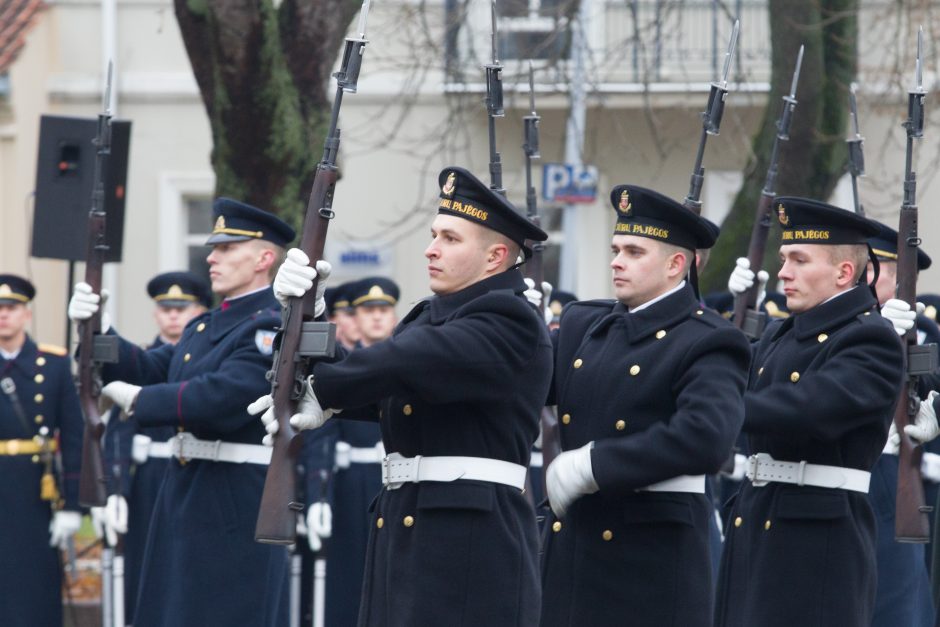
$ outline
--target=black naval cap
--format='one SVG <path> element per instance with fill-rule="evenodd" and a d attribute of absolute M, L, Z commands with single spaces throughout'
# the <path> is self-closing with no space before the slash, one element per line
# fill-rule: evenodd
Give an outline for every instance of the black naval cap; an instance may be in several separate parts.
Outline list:
<path fill-rule="evenodd" d="M 191 272 L 166 272 L 153 277 L 147 284 L 147 291 L 151 298 L 156 301 L 157 305 L 165 307 L 184 307 L 194 304 L 200 304 L 206 307 L 211 307 L 211 288 L 205 279 Z"/>
<path fill-rule="evenodd" d="M 13 274 L 0 274 L 0 304 L 4 305 L 23 304 L 29 303 L 34 297 L 36 292 L 32 283 L 26 279 Z"/>
<path fill-rule="evenodd" d="M 815 200 L 800 197 L 778 196 L 773 201 L 782 230 L 781 245 L 800 243 L 830 245 L 867 244 L 869 239 L 878 234 L 879 230 L 875 222 L 848 210 Z"/>
<path fill-rule="evenodd" d="M 460 217 L 501 233 L 522 247 L 527 257 L 531 255 L 531 250 L 524 245 L 526 240 L 545 241 L 549 236 L 519 212 L 505 197 L 491 189 L 463 167 L 447 167 L 439 173 L 439 184 L 441 189 L 438 213 Z"/>
<path fill-rule="evenodd" d="M 871 220 L 880 229 L 878 234 L 868 240 L 868 243 L 874 253 L 880 260 L 895 261 L 898 259 L 898 232 L 889 226 L 877 221 Z M 932 263 L 931 259 L 919 246 L 917 249 L 917 269 L 920 271 L 928 269 Z"/>
<path fill-rule="evenodd" d="M 396 305 L 400 294 L 399 288 L 395 282 L 385 277 L 368 277 L 354 283 L 349 293 L 352 307 L 367 306 Z"/>
<path fill-rule="evenodd" d="M 333 311 L 352 309 L 350 294 L 355 285 L 355 282 L 346 282 L 335 287 L 335 290 L 332 295 L 333 301 L 332 307 Z"/>
<path fill-rule="evenodd" d="M 552 295 L 548 307 L 552 314 L 552 322 L 557 322 L 560 320 L 560 316 L 565 305 L 578 300 L 575 294 L 567 291 L 559 290 L 552 291 Z"/>
<path fill-rule="evenodd" d="M 295 230 L 272 213 L 229 198 L 221 197 L 215 200 L 213 207 L 214 224 L 212 233 L 205 243 L 209 245 L 245 241 L 253 239 L 265 240 L 285 248 L 295 237 Z"/>
<path fill-rule="evenodd" d="M 713 223 L 697 215 L 678 202 L 655 191 L 638 186 L 623 184 L 613 188 L 610 195 L 611 203 L 617 214 L 617 219 L 614 229 L 614 235 L 635 235 L 661 241 L 691 250 L 711 248 L 715 243 L 719 234 L 719 228 Z"/>

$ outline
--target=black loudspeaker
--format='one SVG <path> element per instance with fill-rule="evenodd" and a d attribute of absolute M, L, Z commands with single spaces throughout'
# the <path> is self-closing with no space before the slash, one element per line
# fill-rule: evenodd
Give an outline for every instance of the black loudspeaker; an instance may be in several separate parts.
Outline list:
<path fill-rule="evenodd" d="M 31 256 L 84 262 L 87 252 L 88 221 L 94 184 L 96 151 L 94 141 L 97 134 L 97 119 L 45 115 L 41 117 L 36 183 L 35 204 Z M 110 163 L 105 181 L 106 241 L 109 248 L 106 254 L 106 262 L 121 261 L 131 121 L 112 120 Z"/>

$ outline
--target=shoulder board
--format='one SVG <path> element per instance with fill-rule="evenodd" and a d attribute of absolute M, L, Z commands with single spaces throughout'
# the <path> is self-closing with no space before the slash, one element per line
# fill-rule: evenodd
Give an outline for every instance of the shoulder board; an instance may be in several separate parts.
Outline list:
<path fill-rule="evenodd" d="M 37 344 L 39 351 L 53 355 L 62 357 L 66 356 L 68 352 L 66 348 L 61 346 L 50 344 L 42 343 Z"/>
<path fill-rule="evenodd" d="M 592 307 L 609 308 L 616 304 L 615 299 L 595 299 L 593 300 L 575 301 L 566 306 L 575 307 L 579 306 Z"/>

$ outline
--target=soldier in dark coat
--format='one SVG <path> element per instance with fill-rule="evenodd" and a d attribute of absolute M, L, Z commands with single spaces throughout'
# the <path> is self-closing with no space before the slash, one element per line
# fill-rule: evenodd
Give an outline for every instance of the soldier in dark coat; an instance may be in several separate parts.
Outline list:
<path fill-rule="evenodd" d="M 246 403 L 270 388 L 264 374 L 271 366 L 275 330 L 280 323 L 279 307 L 270 286 L 269 274 L 295 232 L 271 213 L 222 197 L 214 203 L 215 225 L 207 243 L 213 247 L 208 259 L 212 291 L 224 298 L 220 306 L 190 321 L 179 343 L 148 352 L 121 338 L 119 363 L 103 368 L 103 377 L 110 383 L 101 391 L 141 427 L 171 426 L 180 431 L 171 441 L 171 460 L 157 499 L 146 547 L 134 621 L 135 627 L 230 625 L 245 627 L 282 627 L 287 622 L 287 549 L 255 542 L 254 532 L 270 451 L 256 444 L 264 431 L 245 411 Z M 69 306 L 72 318 L 88 317 L 96 308 L 97 296 L 79 284 Z"/>
<path fill-rule="evenodd" d="M 580 302 L 566 306 L 555 341 L 554 397 L 560 417 L 561 453 L 547 469 L 547 492 L 555 516 L 544 529 L 542 626 L 708 626 L 711 622 L 713 588 L 708 527 L 714 511 L 705 494 L 705 475 L 716 473 L 729 455 L 743 418 L 743 393 L 750 354 L 746 338 L 721 316 L 703 307 L 687 276 L 694 263 L 695 249 L 712 247 L 719 229 L 667 197 L 637 186 L 623 185 L 613 188 L 610 199 L 618 215 L 612 242 L 613 283 L 617 299 Z"/>
<path fill-rule="evenodd" d="M 792 315 L 787 320 L 770 322 L 756 346 L 745 401 L 744 431 L 748 436 L 750 453 L 746 480 L 731 505 L 719 583 L 716 614 L 719 627 L 784 626 L 870 627 L 872 621 L 876 586 L 875 541 L 876 523 L 868 497 L 871 470 L 883 449 L 898 396 L 902 375 L 902 349 L 892 325 L 881 317 L 873 291 L 863 280 L 869 254 L 866 240 L 878 232 L 872 222 L 851 212 L 808 199 L 780 197 L 774 201 L 782 231 L 780 280 Z"/>
<path fill-rule="evenodd" d="M 112 546 L 118 534 L 123 534 L 124 576 L 124 612 L 128 619 L 133 618 L 145 546 L 158 491 L 169 463 L 170 453 L 168 442 L 178 431 L 171 425 L 141 426 L 135 421 L 108 420 L 103 444 L 104 470 L 109 482 L 108 506 L 101 508 L 92 508 L 92 519 L 106 531 Z M 156 350 L 166 344 L 177 344 L 189 320 L 205 312 L 211 304 L 210 286 L 205 279 L 191 272 L 165 272 L 154 277 L 147 283 L 147 292 L 154 302 L 154 317 L 159 332 L 146 350 Z"/>
<path fill-rule="evenodd" d="M 373 503 L 359 626 L 366 627 L 466 626 L 533 627 L 538 624 L 540 597 L 537 562 L 538 542 L 534 512 L 522 490 L 539 417 L 550 384 L 551 346 L 544 321 L 523 296 L 526 286 L 515 262 L 526 240 L 545 241 L 547 234 L 531 224 L 505 199 L 462 168 L 450 167 L 441 171 L 439 210 L 431 226 L 432 241 L 425 252 L 433 297 L 420 302 L 397 327 L 391 339 L 353 352 L 337 363 L 317 363 L 298 414 L 291 421 L 298 428 L 318 427 L 336 409 L 344 410 L 337 418 L 356 418 L 353 408 L 376 404 L 387 456 L 383 464 L 384 489 Z M 277 275 L 303 275 L 303 265 L 285 263 Z M 277 431 L 272 411 L 263 416 L 270 431 Z M 268 396 L 251 408 L 259 412 L 271 404 Z"/>
<path fill-rule="evenodd" d="M 83 419 L 70 368 L 71 361 L 64 348 L 34 342 L 25 331 L 32 315 L 27 305 L 36 294 L 32 284 L 19 276 L 4 274 L 0 276 L 0 478 L 0 613 L 0 623 L 7 627 L 59 627 L 63 624 L 60 550 L 82 523 L 78 503 L 78 477 L 82 445 Z M 64 473 L 57 473 L 55 457 L 59 452 Z"/>

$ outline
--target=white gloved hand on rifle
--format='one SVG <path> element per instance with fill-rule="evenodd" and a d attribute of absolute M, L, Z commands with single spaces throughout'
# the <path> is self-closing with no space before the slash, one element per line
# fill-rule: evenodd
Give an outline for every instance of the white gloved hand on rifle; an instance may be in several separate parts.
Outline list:
<path fill-rule="evenodd" d="M 125 498 L 121 495 L 113 494 L 108 496 L 105 507 L 92 507 L 90 511 L 93 528 L 97 537 L 106 539 L 108 545 L 114 547 L 117 543 L 119 534 L 127 534 L 128 506 Z"/>
<path fill-rule="evenodd" d="M 304 380 L 302 396 L 297 405 L 297 412 L 289 418 L 291 426 L 298 430 L 306 430 L 319 428 L 334 414 L 341 410 L 326 409 L 322 408 L 312 388 L 312 375 Z M 273 397 L 269 394 L 259 398 L 247 407 L 248 414 L 255 415 L 261 414 L 261 419 L 267 433 L 261 442 L 267 446 L 273 446 L 275 434 L 279 432 L 279 425 L 275 417 Z"/>
<path fill-rule="evenodd" d="M 322 541 L 330 537 L 332 532 L 332 512 L 331 507 L 327 502 L 320 501 L 314 503 L 309 506 L 306 518 L 307 536 L 309 547 L 312 552 L 317 552 L 321 550 L 323 542 Z"/>
<path fill-rule="evenodd" d="M 328 278 L 332 269 L 331 264 L 324 260 L 317 261 L 316 266 L 311 268 L 309 258 L 300 248 L 293 248 L 288 251 L 284 261 L 278 270 L 273 283 L 274 295 L 282 307 L 286 307 L 289 297 L 302 297 L 312 286 L 315 279 L 319 276 L 316 295 L 314 317 L 319 317 L 325 312 L 326 306 L 324 295 Z"/>
<path fill-rule="evenodd" d="M 89 319 L 107 302 L 109 295 L 108 290 L 102 290 L 101 295 L 93 293 L 91 286 L 84 282 L 78 282 L 73 289 L 73 293 L 68 305 L 67 314 L 70 320 L 78 323 Z M 106 333 L 110 328 L 110 318 L 106 311 L 101 314 L 101 333 Z"/>
<path fill-rule="evenodd" d="M 50 547 L 65 549 L 69 538 L 75 534 L 81 528 L 81 514 L 76 511 L 63 510 L 55 512 L 49 526 L 50 538 Z"/>
<path fill-rule="evenodd" d="M 755 273 L 750 269 L 750 260 L 744 256 L 736 260 L 736 265 L 728 280 L 728 289 L 735 297 L 739 296 L 750 289 L 754 284 Z M 759 292 L 756 307 L 759 308 L 766 298 L 766 285 L 769 279 L 769 274 L 764 270 L 760 270 L 757 274 L 757 278 L 759 282 Z"/>
<path fill-rule="evenodd" d="M 914 328 L 916 321 L 916 315 L 923 312 L 925 309 L 924 303 L 916 303 L 916 313 L 912 311 L 910 306 L 906 301 L 896 298 L 892 298 L 885 302 L 881 309 L 881 316 L 891 322 L 898 336 L 904 336 L 910 329 Z"/>
<path fill-rule="evenodd" d="M 530 303 L 538 309 L 544 303 L 542 313 L 544 321 L 546 325 L 550 324 L 553 318 L 552 310 L 548 306 L 553 288 L 552 284 L 546 281 L 542 281 L 541 290 L 536 289 L 534 280 L 530 278 L 525 278 L 524 281 L 527 287 L 523 294 Z"/>

